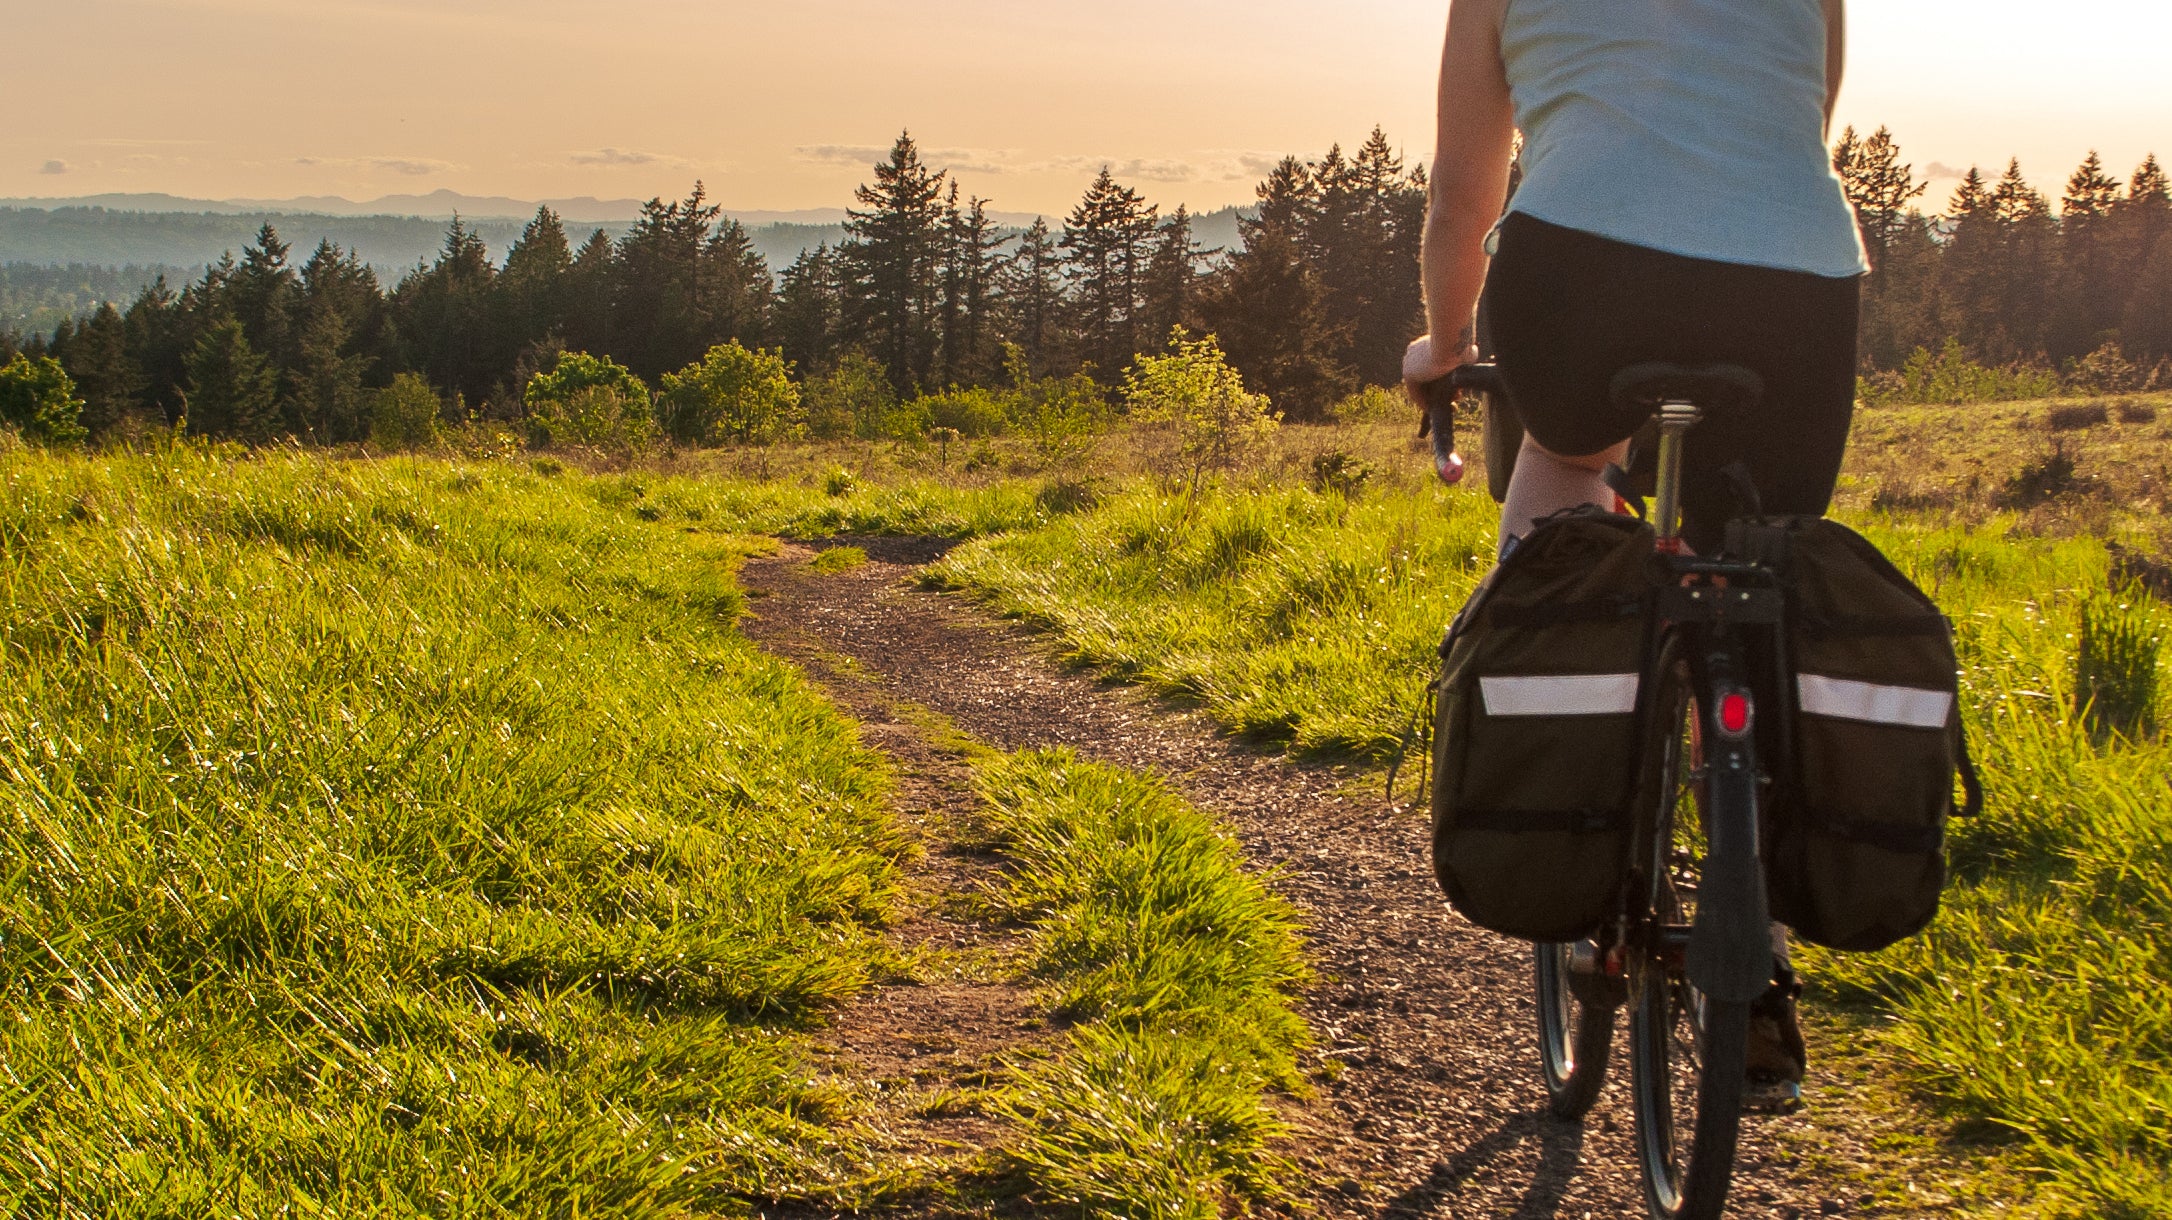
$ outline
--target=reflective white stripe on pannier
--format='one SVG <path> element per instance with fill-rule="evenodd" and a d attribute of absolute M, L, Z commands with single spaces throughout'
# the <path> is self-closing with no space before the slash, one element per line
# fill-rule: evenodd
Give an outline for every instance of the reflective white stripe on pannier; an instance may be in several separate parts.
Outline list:
<path fill-rule="evenodd" d="M 1946 726 L 1955 695 L 1949 691 L 1877 684 L 1802 673 L 1798 678 L 1799 706 L 1806 714 L 1878 724 L 1937 730 Z"/>
<path fill-rule="evenodd" d="M 1481 676 L 1479 681 L 1486 714 L 1497 717 L 1543 716 L 1622 715 L 1635 713 L 1640 677 L 1637 673 L 1584 675 Z"/>

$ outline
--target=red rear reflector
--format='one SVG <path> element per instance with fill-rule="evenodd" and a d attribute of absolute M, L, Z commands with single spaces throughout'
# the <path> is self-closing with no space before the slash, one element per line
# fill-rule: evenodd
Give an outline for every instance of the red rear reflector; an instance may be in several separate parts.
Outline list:
<path fill-rule="evenodd" d="M 1724 694 L 1719 702 L 1719 725 L 1722 731 L 1730 735 L 1740 735 L 1747 731 L 1751 722 L 1752 704 L 1747 694 L 1737 691 Z"/>

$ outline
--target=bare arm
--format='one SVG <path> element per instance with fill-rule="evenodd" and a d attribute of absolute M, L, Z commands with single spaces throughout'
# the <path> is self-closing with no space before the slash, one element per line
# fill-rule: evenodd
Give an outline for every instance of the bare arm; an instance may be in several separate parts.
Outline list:
<path fill-rule="evenodd" d="M 1826 90 L 1824 114 L 1827 135 L 1830 136 L 1830 125 L 1842 81 L 1845 58 L 1845 31 L 1844 0 L 1824 0 L 1824 7 L 1827 36 Z"/>
<path fill-rule="evenodd" d="M 1453 0 L 1443 55 L 1439 92 L 1438 138 L 1430 183 L 1430 201 L 1423 241 L 1422 270 L 1429 335 L 1414 342 L 1404 360 L 1404 380 L 1411 386 L 1438 379 L 1475 356 L 1470 328 L 1489 261 L 1482 242 L 1498 217 L 1506 189 L 1514 135 L 1512 105 L 1498 45 L 1502 0 Z"/>

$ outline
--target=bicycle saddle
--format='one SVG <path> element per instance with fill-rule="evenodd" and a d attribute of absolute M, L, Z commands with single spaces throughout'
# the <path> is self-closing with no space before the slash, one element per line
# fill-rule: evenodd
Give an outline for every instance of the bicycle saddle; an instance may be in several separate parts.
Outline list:
<path fill-rule="evenodd" d="M 1751 407 L 1762 398 L 1763 380 L 1752 370 L 1733 364 L 1687 365 L 1663 362 L 1635 364 L 1618 372 L 1610 381 L 1610 399 L 1618 409 L 1652 411 L 1665 401 L 1690 401 L 1708 412 Z"/>

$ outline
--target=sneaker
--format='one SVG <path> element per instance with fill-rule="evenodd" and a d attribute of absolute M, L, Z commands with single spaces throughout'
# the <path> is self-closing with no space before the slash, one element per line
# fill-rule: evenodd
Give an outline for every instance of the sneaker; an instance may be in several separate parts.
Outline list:
<path fill-rule="evenodd" d="M 1802 989 L 1799 980 L 1788 966 L 1776 966 L 1774 983 L 1750 1007 L 1744 1106 L 1762 1111 L 1789 1112 L 1800 1108 L 1807 1056 L 1797 1017 L 1797 1000 Z"/>

